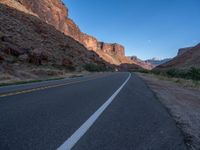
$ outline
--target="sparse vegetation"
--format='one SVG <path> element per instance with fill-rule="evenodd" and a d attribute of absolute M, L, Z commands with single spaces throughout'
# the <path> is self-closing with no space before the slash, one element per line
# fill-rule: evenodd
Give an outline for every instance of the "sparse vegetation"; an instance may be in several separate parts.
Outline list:
<path fill-rule="evenodd" d="M 101 65 L 91 64 L 86 64 L 84 67 L 86 71 L 93 72 L 103 72 L 111 70 L 105 66 Z"/>
<path fill-rule="evenodd" d="M 13 83 L 2 83 L 1 82 L 0 87 L 3 86 L 14 85 L 18 85 L 31 83 L 42 82 L 46 81 L 59 80 L 64 79 L 64 77 L 59 77 L 57 78 L 52 78 L 44 80 L 34 80 L 24 81 L 20 81 Z"/>
<path fill-rule="evenodd" d="M 157 75 L 165 76 L 173 78 L 179 78 L 188 79 L 196 81 L 199 81 L 200 79 L 200 69 L 199 69 L 192 67 L 191 68 L 187 70 L 179 69 L 175 69 L 175 68 L 164 71 L 158 70 L 157 69 L 149 71 L 150 70 L 140 70 L 137 72 L 145 73 L 149 73 Z"/>

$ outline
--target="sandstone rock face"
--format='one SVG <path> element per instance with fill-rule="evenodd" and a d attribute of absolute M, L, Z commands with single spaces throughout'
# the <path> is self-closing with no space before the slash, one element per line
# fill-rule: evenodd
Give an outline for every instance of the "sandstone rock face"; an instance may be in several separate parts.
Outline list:
<path fill-rule="evenodd" d="M 122 45 L 118 44 L 113 44 L 113 49 L 112 53 L 115 53 L 113 54 L 118 55 L 125 56 L 125 49 Z"/>
<path fill-rule="evenodd" d="M 81 44 L 79 42 L 68 36 L 67 36 L 59 31 L 53 26 L 43 21 L 37 16 L 27 13 L 28 9 L 24 11 L 25 7 L 18 2 L 11 0 L 5 0 L 4 2 L 0 1 L 0 63 L 7 65 L 13 66 L 18 65 L 37 65 L 54 67 L 60 67 L 63 69 L 68 69 L 69 67 L 77 69 L 84 69 L 84 65 L 91 63 L 102 66 L 106 67 L 111 65 L 107 63 L 102 59 L 93 51 L 89 51 Z"/>
<path fill-rule="evenodd" d="M 68 11 L 67 9 L 62 2 L 63 1 L 57 0 L 14 0 L 17 1 L 24 6 L 29 10 L 36 14 L 44 21 L 56 27 L 56 29 L 64 31 L 68 28 L 65 27 L 66 18 L 68 17 Z"/>
<path fill-rule="evenodd" d="M 93 37 L 83 33 L 82 36 L 82 41 L 81 39 L 82 42 L 85 46 L 86 47 L 90 50 L 92 50 L 96 52 L 98 49 L 98 45 L 99 43 L 96 38 Z"/>
<path fill-rule="evenodd" d="M 125 56 L 124 47 L 118 44 L 110 44 L 102 42 L 99 42 L 98 45 L 98 50 L 100 50 L 111 55 L 118 55 Z"/>
<path fill-rule="evenodd" d="M 82 33 L 79 28 L 73 21 L 74 20 L 72 20 L 68 18 L 67 18 L 64 25 L 63 29 L 60 29 L 61 32 L 65 32 L 63 33 L 65 34 L 72 37 L 73 38 L 83 44 L 82 38 L 83 39 Z M 86 46 L 87 48 L 87 45 Z"/>
<path fill-rule="evenodd" d="M 0 3 L 3 4 L 4 4 L 10 7 L 14 8 L 23 12 L 29 14 L 36 16 L 38 15 L 36 14 L 31 11 L 27 10 L 27 8 L 23 5 L 21 5 L 21 0 L 1 0 Z"/>
<path fill-rule="evenodd" d="M 72 45 L 78 45 L 78 43 L 81 43 L 80 46 L 74 46 L 73 58 L 75 61 L 75 57 L 80 55 L 79 50 L 83 48 L 81 46 L 82 46 L 87 48 L 91 52 L 96 52 L 91 55 L 88 53 L 90 60 L 83 58 L 79 59 L 84 63 L 88 63 L 92 61 L 101 63 L 102 59 L 106 62 L 110 64 L 118 65 L 125 64 L 133 64 L 141 66 L 147 68 L 144 64 L 136 60 L 132 60 L 125 56 L 125 51 L 123 46 L 119 44 L 115 43 L 114 44 L 110 43 L 100 42 L 94 37 L 86 34 L 82 32 L 79 28 L 68 16 L 68 10 L 61 0 L 1 0 L 0 2 L 8 5 L 13 7 L 18 10 L 26 14 L 32 15 L 36 17 L 41 20 L 41 22 L 37 21 L 32 21 L 33 26 L 26 32 L 33 33 L 30 35 L 23 32 L 24 35 L 17 35 L 16 37 L 22 36 L 25 40 L 16 39 L 19 40 L 14 42 L 17 43 L 21 42 L 20 45 L 23 45 L 23 50 L 28 50 L 30 51 L 39 48 L 47 50 L 57 54 L 57 56 L 62 53 L 56 52 L 56 48 L 60 47 L 61 51 L 67 47 L 72 50 Z M 62 43 L 60 46 L 57 41 L 63 41 L 62 36 L 58 35 L 59 39 L 55 39 L 56 36 L 52 33 L 49 35 L 50 30 L 46 29 L 46 25 L 43 24 L 46 23 L 52 26 L 65 35 L 69 36 L 76 40 L 77 42 L 72 41 L 73 44 L 69 44 L 72 39 L 68 39 L 67 44 Z M 33 57 L 34 59 L 30 61 L 37 64 L 43 64 L 45 60 L 41 60 L 40 56 L 34 54 Z M 1 39 L 8 42 L 12 42 L 9 36 L 4 36 L 0 35 Z M 14 29 L 19 31 L 15 34 L 17 34 L 24 30 L 23 24 L 20 26 Z M 67 58 L 62 61 L 56 62 L 63 65 L 65 65 L 69 63 L 65 60 L 69 59 Z M 44 48 L 43 43 L 50 39 L 48 38 L 52 38 L 53 43 L 47 43 Z M 22 16 L 21 21 L 26 23 L 26 17 Z M 36 40 L 27 40 L 34 36 L 36 37 Z M 34 44 L 36 45 L 42 43 L 36 47 L 29 47 Z M 12 48 L 16 52 L 20 50 Z M 54 59 L 52 55 L 50 62 Z M 38 35 L 43 37 L 37 37 Z M 72 63 L 76 65 L 78 63 Z M 28 56 L 31 57 L 30 53 Z"/>

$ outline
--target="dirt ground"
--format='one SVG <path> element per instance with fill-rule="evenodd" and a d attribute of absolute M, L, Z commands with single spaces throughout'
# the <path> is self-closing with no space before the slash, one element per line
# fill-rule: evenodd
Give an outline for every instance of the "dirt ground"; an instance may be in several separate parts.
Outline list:
<path fill-rule="evenodd" d="M 165 106 L 171 115 L 175 120 L 177 124 L 177 125 L 182 131 L 184 135 L 185 141 L 188 146 L 190 150 L 200 150 L 200 91 L 198 88 L 196 89 L 188 87 L 185 87 L 184 84 L 175 83 L 174 81 L 166 78 L 161 78 L 155 75 L 137 73 L 147 84 L 155 93 L 158 98 Z"/>

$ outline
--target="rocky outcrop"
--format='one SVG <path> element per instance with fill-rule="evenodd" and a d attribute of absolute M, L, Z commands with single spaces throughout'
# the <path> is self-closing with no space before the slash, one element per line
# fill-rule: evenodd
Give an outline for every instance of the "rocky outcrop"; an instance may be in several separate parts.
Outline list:
<path fill-rule="evenodd" d="M 67 17 L 68 19 L 68 10 L 64 5 L 61 0 L 14 0 L 16 1 L 23 5 L 28 10 L 38 15 L 40 19 L 41 19 L 46 22 L 52 25 L 57 29 L 59 30 L 67 33 L 68 29 L 66 26 L 67 25 L 66 20 Z"/>
<path fill-rule="evenodd" d="M 82 39 L 81 37 L 82 40 L 81 41 L 85 47 L 87 47 L 88 50 L 92 50 L 96 52 L 99 48 L 98 47 L 99 42 L 98 41 L 97 39 L 91 36 L 84 33 L 82 33 Z"/>
<path fill-rule="evenodd" d="M 192 47 L 188 47 L 186 48 L 182 48 L 178 50 L 178 54 L 177 55 L 179 56 L 192 49 Z"/>
<path fill-rule="evenodd" d="M 124 47 L 121 45 L 114 43 L 116 44 L 110 44 L 102 42 L 99 42 L 98 45 L 98 50 L 100 50 L 111 55 L 118 55 L 125 56 Z"/>
<path fill-rule="evenodd" d="M 121 63 L 130 63 L 127 58 L 125 58 L 125 54 L 123 45 L 117 44 L 112 44 L 101 42 L 99 42 L 96 38 L 81 32 L 81 31 L 77 25 L 68 17 L 68 10 L 61 0 L 14 0 L 21 4 L 33 13 L 37 15 L 41 19 L 47 23 L 52 25 L 58 30 L 64 33 L 65 34 L 70 36 L 84 45 L 87 49 L 92 50 L 96 52 L 106 61 L 112 64 L 116 64 L 117 65 Z M 117 61 L 117 57 L 113 57 L 113 55 L 115 56 L 124 57 Z M 107 58 L 112 56 L 112 59 Z M 108 57 L 106 56 L 105 58 L 105 55 L 109 55 Z"/>

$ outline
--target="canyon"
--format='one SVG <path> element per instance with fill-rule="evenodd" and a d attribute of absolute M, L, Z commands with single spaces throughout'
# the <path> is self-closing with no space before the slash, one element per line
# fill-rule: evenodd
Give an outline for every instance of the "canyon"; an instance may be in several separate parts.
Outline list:
<path fill-rule="evenodd" d="M 115 66 L 108 63 L 101 58 L 93 51 L 89 51 L 84 45 L 59 31 L 53 26 L 41 20 L 36 13 L 32 12 L 23 5 L 17 1 L 13 0 L 1 0 L 0 3 L 0 70 L 0 81 L 8 83 L 7 81 L 11 82 L 28 80 L 32 80 L 45 79 L 49 77 L 56 77 L 63 76 L 69 72 L 81 72 L 85 70 L 85 65 L 89 64 L 93 64 L 107 70 L 113 70 Z"/>
<path fill-rule="evenodd" d="M 135 63 L 131 61 L 126 57 L 125 56 L 125 51 L 123 46 L 119 44 L 115 43 L 107 43 L 98 41 L 95 37 L 89 35 L 82 32 L 81 31 L 74 21 L 68 17 L 68 9 L 61 0 L 18 0 L 16 1 L 23 5 L 26 9 L 35 14 L 42 20 L 49 24 L 53 25 L 56 29 L 69 36 L 76 40 L 85 46 L 88 50 L 92 50 L 94 51 L 102 58 L 106 61 L 112 64 L 119 65 L 122 63 Z"/>
<path fill-rule="evenodd" d="M 75 23 L 68 16 L 68 8 L 59 0 L 1 0 L 0 3 L 0 65 L 0 80 L 3 82 L 11 81 L 12 82 L 25 80 L 46 78 L 50 76 L 54 77 L 63 76 L 68 72 L 81 72 L 86 70 L 86 66 L 91 65 L 87 68 L 95 67 L 97 70 L 114 71 L 112 70 L 127 71 L 132 71 L 144 67 L 136 61 L 132 60 L 125 56 L 125 48 L 121 44 L 101 42 L 94 37 L 83 33 Z"/>
<path fill-rule="evenodd" d="M 61 0 L 0 0 L 0 11 L 1 9 L 0 19 L 0 80 L 5 81 L 13 79 L 15 80 L 34 79 L 42 79 L 40 77 L 65 75 L 66 72 L 81 72 L 86 70 L 85 66 L 89 64 L 95 65 L 104 70 L 132 71 L 144 68 L 145 69 L 152 69 L 152 65 L 144 62 L 138 59 L 131 59 L 125 55 L 125 49 L 123 45 L 116 43 L 108 43 L 100 41 L 96 38 L 81 31 L 78 26 L 69 16 L 69 11 L 68 9 Z"/>
<path fill-rule="evenodd" d="M 109 63 L 114 65 L 129 64 L 138 65 L 143 68 L 147 69 L 151 69 L 152 67 L 147 64 L 139 62 L 136 60 L 131 60 L 127 57 L 125 55 L 125 48 L 121 44 L 115 43 L 108 43 L 100 41 L 97 40 L 97 38 L 82 32 L 73 20 L 69 18 L 69 11 L 66 5 L 60 0 L 31 0 L 33 1 L 27 0 L 15 0 L 21 4 L 28 10 L 32 13 L 36 14 L 39 18 L 49 24 L 53 25 L 56 29 L 69 36 L 76 40 L 82 44 L 89 50 L 93 51 L 99 55 L 102 59 Z"/>

